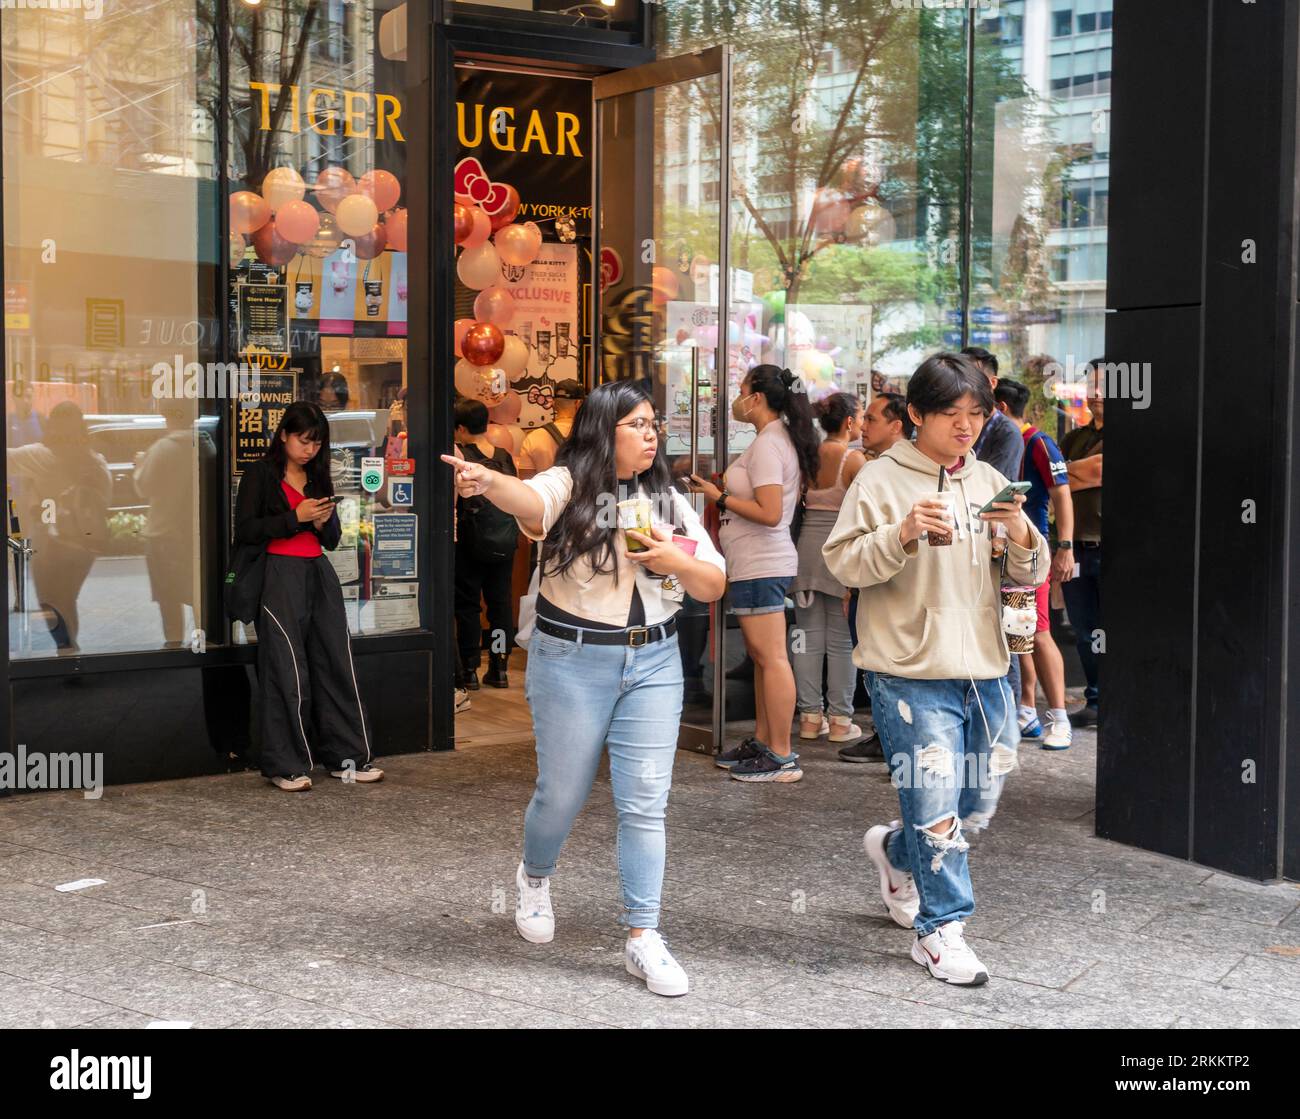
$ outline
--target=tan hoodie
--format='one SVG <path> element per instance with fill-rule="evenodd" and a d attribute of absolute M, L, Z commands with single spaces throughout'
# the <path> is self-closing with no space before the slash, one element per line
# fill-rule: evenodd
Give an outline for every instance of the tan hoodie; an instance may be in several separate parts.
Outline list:
<path fill-rule="evenodd" d="M 848 490 L 837 521 L 822 550 L 829 570 L 844 586 L 861 588 L 857 618 L 858 641 L 852 660 L 865 670 L 914 679 L 995 679 L 1007 674 L 1010 654 L 1001 627 L 1000 566 L 992 561 L 990 525 L 978 519 L 978 510 L 1008 483 L 998 471 L 968 452 L 963 465 L 947 480 L 958 496 L 953 544 L 936 548 L 921 540 L 904 548 L 899 536 L 902 523 L 917 500 L 938 491 L 939 466 L 905 440 L 862 468 Z M 1051 564 L 1046 543 L 1032 524 L 1033 545 L 1027 550 L 1008 540 L 1006 583 L 1035 587 L 1045 581 Z"/>

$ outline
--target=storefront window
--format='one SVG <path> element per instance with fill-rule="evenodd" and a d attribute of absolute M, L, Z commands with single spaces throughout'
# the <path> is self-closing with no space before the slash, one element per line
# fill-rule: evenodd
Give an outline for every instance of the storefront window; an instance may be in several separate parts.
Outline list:
<path fill-rule="evenodd" d="M 998 355 L 1001 375 L 1025 382 L 1034 393 L 1027 418 L 1055 435 L 1087 418 L 1081 364 L 1104 353 L 1107 229 L 1109 206 L 1109 80 L 1112 0 L 1080 0 L 1071 7 L 1056 0 L 1023 0 L 1023 41 L 1012 54 L 984 24 L 976 25 L 977 53 L 988 60 L 975 74 L 976 144 L 969 341 Z"/>
<path fill-rule="evenodd" d="M 408 208 L 411 196 L 407 154 L 411 122 L 406 84 L 406 4 L 394 3 L 231 4 L 229 123 L 230 296 L 234 355 L 262 369 L 258 406 L 232 407 L 232 487 L 248 463 L 263 454 L 287 401 L 318 402 L 329 420 L 333 478 L 343 525 L 343 542 L 329 557 L 340 578 L 353 634 L 372 635 L 419 628 L 417 557 L 418 524 L 411 497 L 423 478 L 414 475 L 406 424 L 407 408 L 426 399 L 424 382 L 411 383 L 407 343 L 411 272 L 408 266 Z"/>
<path fill-rule="evenodd" d="M 184 387 L 216 347 L 213 278 L 216 248 L 203 218 L 215 201 L 214 121 L 204 77 L 214 72 L 212 12 L 194 0 L 161 0 L 146 6 L 112 8 L 90 0 L 65 9 L 14 8 L 3 19 L 5 306 L 10 654 L 14 659 L 205 645 L 213 625 L 203 589 L 215 542 L 216 417 L 209 402 Z"/>
<path fill-rule="evenodd" d="M 865 0 L 821 6 L 736 0 L 725 5 L 669 2 L 660 6 L 658 39 L 660 55 L 677 54 L 725 41 L 733 45 L 732 335 L 742 357 L 732 372 L 731 398 L 745 369 L 762 361 L 786 365 L 802 377 L 814 400 L 840 390 L 864 396 L 900 387 L 926 351 L 938 348 L 959 307 L 964 89 L 963 12 L 892 7 Z M 708 248 L 694 246 L 686 229 L 661 251 L 668 260 L 694 260 Z M 699 183 L 703 198 L 713 198 L 717 183 Z M 684 166 L 691 166 L 689 144 L 683 148 Z"/>

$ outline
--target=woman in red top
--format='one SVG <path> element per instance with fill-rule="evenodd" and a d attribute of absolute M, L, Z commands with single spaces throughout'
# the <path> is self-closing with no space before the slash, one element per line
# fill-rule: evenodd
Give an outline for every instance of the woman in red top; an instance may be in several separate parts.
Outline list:
<path fill-rule="evenodd" d="M 267 559 L 258 624 L 258 670 L 262 718 L 261 770 L 279 789 L 302 792 L 311 787 L 310 772 L 319 754 L 332 776 L 348 781 L 374 782 L 384 774 L 371 764 L 371 744 L 351 655 L 346 615 L 339 580 L 323 549 L 334 550 L 342 536 L 330 476 L 329 426 L 324 414 L 316 404 L 295 401 L 286 410 L 265 457 L 246 471 L 239 484 L 235 544 L 266 544 Z"/>

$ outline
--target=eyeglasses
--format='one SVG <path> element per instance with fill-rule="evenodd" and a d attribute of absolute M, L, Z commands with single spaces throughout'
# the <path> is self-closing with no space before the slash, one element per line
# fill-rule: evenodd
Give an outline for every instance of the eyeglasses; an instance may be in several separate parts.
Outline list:
<path fill-rule="evenodd" d="M 658 438 L 661 431 L 666 426 L 666 421 L 664 417 L 657 415 L 652 419 L 642 417 L 616 424 L 615 427 L 631 427 L 644 438 L 648 435 Z"/>

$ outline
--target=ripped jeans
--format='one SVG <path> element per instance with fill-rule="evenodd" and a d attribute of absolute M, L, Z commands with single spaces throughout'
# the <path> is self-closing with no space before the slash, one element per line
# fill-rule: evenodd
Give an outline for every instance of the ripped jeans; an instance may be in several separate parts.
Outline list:
<path fill-rule="evenodd" d="M 970 918 L 975 907 L 967 860 L 967 835 L 989 826 L 1007 774 L 1015 767 L 1018 738 L 1017 707 L 1004 678 L 985 680 L 919 680 L 868 672 L 873 717 L 900 801 L 903 827 L 889 835 L 885 849 L 892 867 L 912 873 L 921 904 L 914 926 L 921 937 L 949 922 Z M 947 819 L 956 821 L 945 835 L 932 834 Z"/>

